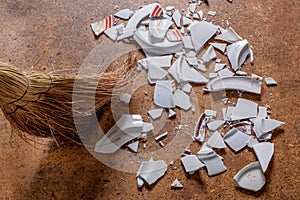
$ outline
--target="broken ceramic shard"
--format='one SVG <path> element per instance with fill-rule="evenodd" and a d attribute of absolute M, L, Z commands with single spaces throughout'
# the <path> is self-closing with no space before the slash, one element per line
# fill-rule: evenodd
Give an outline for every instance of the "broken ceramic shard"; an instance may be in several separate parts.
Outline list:
<path fill-rule="evenodd" d="M 144 122 L 143 124 L 142 131 L 143 133 L 147 133 L 154 129 L 154 126 L 150 123 L 148 123 Z"/>
<path fill-rule="evenodd" d="M 277 83 L 273 78 L 269 77 L 267 78 L 265 78 L 265 82 L 267 86 L 273 86 L 277 85 Z"/>
<path fill-rule="evenodd" d="M 181 26 L 181 17 L 182 17 L 179 10 L 176 10 L 173 14 L 172 18 L 178 28 L 182 27 Z"/>
<path fill-rule="evenodd" d="M 204 157 L 210 154 L 210 153 L 214 152 L 212 148 L 210 148 L 206 142 L 204 143 L 203 144 L 201 148 L 197 153 L 197 155 L 196 153 L 197 157 Z"/>
<path fill-rule="evenodd" d="M 213 176 L 217 175 L 226 171 L 227 169 L 222 160 L 220 156 L 213 151 L 211 151 L 211 152 L 205 155 L 197 154 L 198 158 L 204 163 L 208 173 L 208 176 Z"/>
<path fill-rule="evenodd" d="M 259 161 L 263 172 L 265 172 L 267 169 L 270 161 L 273 156 L 274 152 L 274 144 L 269 142 L 263 142 L 261 143 L 255 144 L 253 145 L 253 149 Z"/>
<path fill-rule="evenodd" d="M 167 39 L 171 42 L 177 42 L 182 40 L 182 35 L 178 29 L 170 29 L 169 31 L 168 29 L 167 35 Z"/>
<path fill-rule="evenodd" d="M 169 113 L 168 118 L 172 118 L 172 117 L 176 116 L 176 112 L 174 110 L 170 109 L 169 108 Z"/>
<path fill-rule="evenodd" d="M 154 103 L 159 106 L 165 108 L 174 108 L 175 106 L 172 89 L 172 81 L 157 81 L 155 86 L 154 93 Z"/>
<path fill-rule="evenodd" d="M 237 104 L 231 116 L 231 120 L 235 121 L 236 120 L 241 120 L 246 119 L 253 118 L 257 117 L 258 104 L 249 100 L 245 99 L 239 98 L 237 102 Z"/>
<path fill-rule="evenodd" d="M 129 104 L 131 99 L 131 95 L 126 93 L 122 93 L 120 96 L 120 101 L 126 104 Z"/>
<path fill-rule="evenodd" d="M 153 120 L 160 118 L 163 112 L 163 109 L 156 109 L 148 111 L 148 113 Z"/>
<path fill-rule="evenodd" d="M 99 153 L 103 153 L 107 154 L 116 152 L 119 149 L 125 144 L 130 141 L 134 139 L 139 137 L 141 134 L 143 126 L 143 122 L 141 116 L 139 115 L 129 115 L 125 114 L 121 116 L 121 117 L 111 129 L 98 141 L 95 146 L 94 151 Z"/>
<path fill-rule="evenodd" d="M 161 80 L 165 78 L 168 74 L 169 73 L 160 67 L 151 63 L 149 63 L 148 66 L 148 70 L 150 79 L 155 80 Z"/>
<path fill-rule="evenodd" d="M 168 134 L 168 132 L 164 132 L 164 133 L 156 137 L 155 138 L 156 141 L 158 141 L 167 136 Z"/>
<path fill-rule="evenodd" d="M 269 134 L 267 133 L 269 133 L 280 126 L 284 124 L 285 123 L 277 120 L 269 119 L 260 118 L 256 118 L 254 121 L 253 119 L 254 125 L 253 129 L 258 139 L 261 140 L 265 138 L 263 137 Z"/>
<path fill-rule="evenodd" d="M 199 62 L 198 64 L 198 59 L 195 57 L 189 57 L 187 58 L 186 59 L 186 60 L 190 66 L 198 66 Z"/>
<path fill-rule="evenodd" d="M 265 177 L 261 169 L 259 162 L 253 162 L 246 166 L 242 169 L 234 176 L 234 180 L 237 186 L 242 188 L 245 189 L 256 192 L 260 190 L 265 184 Z"/>
<path fill-rule="evenodd" d="M 226 148 L 226 144 L 225 144 L 223 139 L 218 131 L 217 131 L 208 139 L 207 144 L 208 146 L 212 148 L 218 148 L 216 149 Z"/>
<path fill-rule="evenodd" d="M 186 17 L 184 17 L 182 18 L 183 22 L 183 26 L 187 26 L 191 24 L 193 21 L 190 19 Z"/>
<path fill-rule="evenodd" d="M 134 152 L 137 153 L 138 149 L 139 141 L 135 141 L 137 142 L 132 143 L 128 145 L 127 145 L 129 149 L 130 149 Z"/>
<path fill-rule="evenodd" d="M 250 140 L 251 138 L 252 137 L 244 133 L 235 128 L 233 128 L 229 131 L 228 131 L 224 137 L 224 141 L 236 152 L 237 152 L 244 148 Z"/>
<path fill-rule="evenodd" d="M 204 14 L 202 10 L 201 9 L 198 13 L 201 21 L 203 20 L 204 16 Z"/>
<path fill-rule="evenodd" d="M 179 179 L 175 179 L 175 181 L 171 184 L 171 188 L 179 188 L 177 189 L 183 188 L 183 185 L 177 180 Z"/>
<path fill-rule="evenodd" d="M 229 77 L 219 78 L 215 79 L 208 83 L 206 88 L 204 89 L 205 91 L 214 92 L 228 90 L 237 90 L 256 94 L 260 94 L 261 92 L 261 79 L 260 79 L 253 77 L 248 77 L 232 76 L 234 77 Z"/>
<path fill-rule="evenodd" d="M 200 84 L 207 83 L 208 81 L 205 77 L 196 70 L 194 68 L 190 67 L 186 60 L 187 59 L 182 59 L 181 68 L 182 81 L 187 82 L 196 83 Z M 176 73 L 180 73 L 180 70 L 179 72 Z"/>
<path fill-rule="evenodd" d="M 205 130 L 206 126 L 205 115 L 204 113 L 202 114 L 201 114 L 194 129 L 193 139 L 200 142 L 203 142 L 205 137 Z"/>
<path fill-rule="evenodd" d="M 239 70 L 246 60 L 247 56 L 250 54 L 248 41 L 246 40 L 241 40 L 243 41 L 239 41 L 232 44 L 227 47 L 227 55 L 230 61 L 232 69 L 235 71 Z"/>
<path fill-rule="evenodd" d="M 216 54 L 213 47 L 211 46 L 209 46 L 209 47 L 205 53 L 203 54 L 202 58 L 201 58 L 204 63 L 206 63 L 216 58 L 217 55 Z"/>
<path fill-rule="evenodd" d="M 113 16 L 120 18 L 121 19 L 127 20 L 132 16 L 133 12 L 129 9 L 124 9 L 119 11 Z"/>
<path fill-rule="evenodd" d="M 155 18 L 160 17 L 163 15 L 163 9 L 160 5 L 156 5 L 154 9 L 152 11 L 150 15 L 151 18 Z"/>
<path fill-rule="evenodd" d="M 218 72 L 223 69 L 226 65 L 227 64 L 220 63 L 216 63 L 214 68 L 214 72 Z"/>
<path fill-rule="evenodd" d="M 139 177 L 137 177 L 137 184 L 138 188 L 139 188 L 143 187 L 144 183 L 143 179 L 142 179 Z"/>
<path fill-rule="evenodd" d="M 224 125 L 225 121 L 221 120 L 214 120 L 214 121 L 207 123 L 207 126 L 210 131 L 215 131 L 220 128 L 220 127 Z"/>
<path fill-rule="evenodd" d="M 221 34 L 216 36 L 215 38 L 216 40 L 220 40 L 225 41 L 231 43 L 237 42 L 243 40 L 230 26 L 229 29 L 224 29 L 226 30 L 221 29 Z"/>
<path fill-rule="evenodd" d="M 187 93 L 190 93 L 192 89 L 192 85 L 188 83 L 187 83 L 183 85 L 181 89 L 183 89 L 181 90 Z"/>
<path fill-rule="evenodd" d="M 190 103 L 190 98 L 186 93 L 181 90 L 177 89 L 174 93 L 174 97 L 175 105 L 181 108 L 186 111 L 189 110 L 192 106 L 191 101 Z"/>
<path fill-rule="evenodd" d="M 189 10 L 192 14 L 193 13 L 196 11 L 197 7 L 197 3 L 191 3 L 189 6 Z"/>
<path fill-rule="evenodd" d="M 191 37 L 189 36 L 185 36 L 181 38 L 183 39 L 182 40 L 184 48 L 187 49 L 193 50 L 194 48 Z"/>
<path fill-rule="evenodd" d="M 207 14 L 211 16 L 215 16 L 216 15 L 216 11 L 208 11 Z"/>
<path fill-rule="evenodd" d="M 142 59 L 148 63 L 146 64 L 151 64 L 161 67 L 167 67 L 171 66 L 171 62 L 173 57 L 172 55 L 168 55 L 164 56 L 150 57 L 148 57 L 144 59 Z"/>
<path fill-rule="evenodd" d="M 250 140 L 247 144 L 247 145 L 249 148 L 253 148 L 253 144 L 254 145 L 259 143 L 257 139 L 258 138 L 253 137 L 252 136 Z"/>
<path fill-rule="evenodd" d="M 138 170 L 137 175 L 137 177 L 139 177 L 149 185 L 151 185 L 154 183 L 166 173 L 167 169 L 167 165 L 165 161 L 161 160 L 157 161 L 153 161 L 143 162 Z"/>
<path fill-rule="evenodd" d="M 171 20 L 165 19 L 159 19 L 155 20 L 150 20 L 149 22 L 149 26 L 150 40 L 154 43 L 163 42 L 167 32 L 170 27 L 173 23 Z"/>
<path fill-rule="evenodd" d="M 218 76 L 221 78 L 230 77 L 234 76 L 234 73 L 232 72 L 227 68 L 223 69 L 218 72 Z"/>
<path fill-rule="evenodd" d="M 209 43 L 210 45 L 219 50 L 223 53 L 225 52 L 227 44 L 223 43 Z"/>
<path fill-rule="evenodd" d="M 217 112 L 213 110 L 205 110 L 205 115 L 208 116 L 216 117 L 217 116 Z"/>
<path fill-rule="evenodd" d="M 192 40 L 195 50 L 198 52 L 209 39 L 214 36 L 218 29 L 218 26 L 216 26 L 210 23 L 203 21 L 199 22 L 195 22 L 195 20 L 188 28 L 188 29 L 191 33 Z"/>
<path fill-rule="evenodd" d="M 98 22 L 93 23 L 92 22 L 91 27 L 95 35 L 98 36 L 104 31 L 113 27 L 114 23 L 114 20 L 112 15 L 109 16 L 102 20 Z"/>
<path fill-rule="evenodd" d="M 164 9 L 167 11 L 172 11 L 176 8 L 173 6 L 168 6 Z"/>
<path fill-rule="evenodd" d="M 111 28 L 104 31 L 105 35 L 107 35 L 112 41 L 116 41 L 118 37 L 119 34 L 120 36 L 119 31 L 122 30 L 123 30 L 124 26 L 123 24 L 119 24 L 121 25 L 114 26 Z"/>
<path fill-rule="evenodd" d="M 182 156 L 181 161 L 184 167 L 186 172 L 189 173 L 193 173 L 198 170 L 205 166 L 201 161 L 200 162 L 196 155 L 187 155 L 183 157 Z"/>

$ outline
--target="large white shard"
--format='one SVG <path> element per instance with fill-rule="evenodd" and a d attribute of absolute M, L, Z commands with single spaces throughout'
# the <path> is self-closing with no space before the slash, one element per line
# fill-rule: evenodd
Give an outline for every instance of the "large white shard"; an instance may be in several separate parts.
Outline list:
<path fill-rule="evenodd" d="M 216 54 L 213 47 L 211 46 L 209 46 L 209 47 L 203 55 L 202 58 L 201 58 L 204 63 L 206 63 L 216 58 L 217 55 Z"/>
<path fill-rule="evenodd" d="M 252 137 L 242 132 L 235 128 L 233 128 L 229 131 L 228 131 L 224 137 L 224 141 L 236 152 L 237 152 L 244 148 L 250 140 L 251 138 Z"/>
<path fill-rule="evenodd" d="M 148 69 L 149 77 L 154 80 L 161 80 L 165 78 L 168 74 L 168 72 L 163 69 L 162 68 L 151 63 L 148 64 Z"/>
<path fill-rule="evenodd" d="M 174 93 L 174 97 L 175 105 L 181 108 L 186 111 L 189 110 L 192 106 L 191 101 L 190 103 L 190 98 L 186 93 L 181 90 L 177 89 Z"/>
<path fill-rule="evenodd" d="M 143 128 L 143 124 L 142 117 L 139 115 L 129 115 L 125 114 L 121 116 L 121 117 L 111 129 L 98 141 L 95 146 L 94 151 L 100 153 L 108 154 L 116 152 L 119 149 L 125 144 L 130 141 L 140 136 Z"/>
<path fill-rule="evenodd" d="M 285 123 L 277 120 L 269 119 L 259 118 L 259 117 L 254 120 L 253 119 L 254 124 L 254 128 L 253 129 L 258 139 L 262 139 L 271 132 L 275 129 L 284 124 Z"/>
<path fill-rule="evenodd" d="M 233 121 L 238 120 L 248 119 L 257 117 L 258 104 L 249 100 L 245 99 L 239 98 L 237 102 L 237 104 L 231 116 L 231 120 Z"/>
<path fill-rule="evenodd" d="M 166 19 L 157 19 L 153 20 L 150 20 L 149 23 L 149 27 L 150 39 L 153 43 L 162 42 L 163 42 L 164 39 L 168 30 L 171 26 L 174 23 L 170 20 Z"/>
<path fill-rule="evenodd" d="M 274 144 L 269 142 L 263 142 L 261 143 L 260 143 L 253 145 L 253 149 L 259 161 L 263 172 L 265 172 L 267 170 L 269 163 L 271 160 L 274 153 Z"/>
<path fill-rule="evenodd" d="M 178 28 L 182 27 L 181 26 L 181 17 L 182 17 L 179 10 L 176 10 L 173 14 L 172 18 Z"/>
<path fill-rule="evenodd" d="M 227 47 L 227 55 L 231 64 L 231 66 L 234 71 L 238 71 L 244 63 L 245 62 L 247 57 L 250 53 L 248 41 L 246 40 L 241 40 L 243 41 L 239 41 L 232 44 Z"/>
<path fill-rule="evenodd" d="M 137 177 L 139 177 L 149 185 L 151 185 L 154 183 L 166 173 L 167 169 L 167 165 L 165 161 L 161 160 L 157 161 L 153 161 L 143 162 L 137 172 Z"/>
<path fill-rule="evenodd" d="M 220 128 L 220 127 L 224 125 L 225 121 L 221 120 L 214 120 L 214 121 L 207 123 L 207 126 L 210 131 L 215 131 Z"/>
<path fill-rule="evenodd" d="M 159 106 L 165 108 L 174 108 L 175 106 L 175 102 L 173 97 L 172 86 L 172 81 L 166 80 L 168 81 L 157 81 L 155 86 L 154 93 L 154 103 Z"/>
<path fill-rule="evenodd" d="M 182 74 L 181 70 L 182 72 L 181 68 L 183 57 L 179 57 L 173 64 L 169 69 L 168 71 L 176 81 L 178 83 L 180 83 L 182 80 L 182 76 L 181 72 Z"/>
<path fill-rule="evenodd" d="M 242 188 L 245 189 L 256 192 L 260 190 L 265 184 L 266 183 L 264 174 L 263 173 L 261 169 L 260 164 L 259 162 L 253 162 L 243 168 L 234 176 L 234 180 L 237 186 Z"/>
<path fill-rule="evenodd" d="M 207 83 L 208 81 L 205 77 L 192 67 L 190 67 L 186 60 L 187 59 L 183 59 L 181 65 L 181 70 L 182 80 L 186 82 L 196 83 L 200 84 Z"/>
<path fill-rule="evenodd" d="M 181 161 L 184 167 L 186 172 L 189 173 L 193 173 L 198 170 L 205 166 L 201 161 L 200 162 L 196 155 L 187 155 L 183 157 L 182 156 Z"/>
<path fill-rule="evenodd" d="M 211 151 L 211 152 L 205 155 L 197 154 L 198 159 L 199 159 L 204 163 L 206 168 L 208 172 L 208 176 L 213 176 L 217 175 L 226 171 L 227 169 L 224 164 L 220 156 L 213 151 Z"/>
<path fill-rule="evenodd" d="M 229 29 L 224 29 L 226 30 L 221 29 L 221 34 L 216 36 L 215 38 L 216 40 L 220 40 L 225 41 L 231 43 L 237 42 L 243 40 L 230 26 Z"/>
<path fill-rule="evenodd" d="M 209 43 L 210 45 L 214 47 L 214 48 L 220 50 L 223 54 L 225 52 L 227 44 L 223 43 Z"/>
<path fill-rule="evenodd" d="M 252 136 L 250 140 L 247 144 L 247 145 L 249 148 L 253 148 L 254 145 L 259 143 L 257 139 L 253 137 Z"/>
<path fill-rule="evenodd" d="M 208 139 L 207 144 L 209 146 L 212 148 L 223 149 L 221 148 L 226 148 L 226 145 L 223 139 L 218 131 L 215 131 L 217 132 L 213 132 L 215 133 Z"/>
<path fill-rule="evenodd" d="M 204 88 L 205 91 L 212 92 L 222 91 L 229 90 L 237 90 L 256 94 L 260 94 L 261 92 L 261 86 L 262 84 L 261 79 L 259 79 L 255 77 L 248 77 L 235 76 L 231 77 L 217 78 L 208 83 L 206 88 Z"/>
<path fill-rule="evenodd" d="M 163 109 L 156 109 L 148 111 L 148 113 L 153 120 L 160 118 L 163 112 Z"/>
<path fill-rule="evenodd" d="M 178 179 L 174 179 L 176 180 L 171 184 L 171 188 L 179 188 L 177 189 L 182 188 L 183 188 L 183 186 L 179 181 Z"/>
<path fill-rule="evenodd" d="M 188 28 L 188 29 L 191 33 L 191 35 L 194 47 L 197 52 L 198 52 L 209 39 L 214 36 L 218 29 L 218 26 L 216 26 L 210 23 L 203 21 L 199 22 L 195 22 L 195 20 Z"/>
<path fill-rule="evenodd" d="M 189 10 L 192 14 L 193 13 L 196 11 L 197 7 L 197 3 L 191 3 L 189 6 Z"/>
<path fill-rule="evenodd" d="M 119 11 L 113 16 L 120 18 L 121 19 L 127 20 L 132 16 L 133 12 L 129 9 L 123 9 Z"/>

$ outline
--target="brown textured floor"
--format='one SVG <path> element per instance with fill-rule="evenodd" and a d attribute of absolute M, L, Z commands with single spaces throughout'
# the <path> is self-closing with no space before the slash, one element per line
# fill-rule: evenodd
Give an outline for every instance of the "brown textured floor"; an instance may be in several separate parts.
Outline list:
<path fill-rule="evenodd" d="M 136 189 L 135 175 L 121 172 L 108 168 L 92 157 L 84 147 L 71 144 L 60 147 L 30 146 L 15 135 L 11 133 L 9 124 L 1 113 L 0 132 L 1 156 L 0 169 L 0 183 L 1 199 L 159 199 L 253 199 L 300 199 L 299 153 L 300 111 L 299 93 L 300 81 L 299 55 L 300 7 L 298 0 L 283 1 L 279 0 L 263 0 L 235 1 L 231 5 L 226 1 L 210 0 L 210 8 L 204 7 L 205 11 L 212 10 L 221 11 L 215 18 L 216 23 L 220 24 L 222 19 L 230 19 L 231 26 L 242 36 L 249 40 L 255 51 L 255 67 L 247 67 L 247 71 L 275 78 L 279 83 L 277 87 L 268 88 L 263 86 L 263 94 L 259 102 L 262 106 L 267 103 L 271 104 L 273 118 L 286 122 L 284 126 L 276 131 L 272 140 L 275 144 L 275 155 L 266 175 L 267 183 L 263 190 L 255 194 L 238 189 L 234 185 L 232 178 L 237 171 L 250 162 L 255 161 L 255 156 L 246 149 L 238 154 L 234 154 L 230 149 L 226 149 L 225 164 L 228 168 L 227 172 L 215 177 L 208 178 L 205 169 L 193 176 L 186 176 L 178 160 L 174 163 L 180 168 L 174 171 L 170 170 L 152 189 L 146 188 L 140 190 Z M 112 0 L 90 1 L 86 0 L 76 1 L 59 0 L 55 1 L 37 0 L 28 1 L 22 0 L 0 0 L 0 25 L 1 29 L 0 40 L 0 58 L 8 61 L 16 65 L 22 70 L 34 70 L 44 72 L 49 72 L 64 69 L 77 69 L 88 54 L 101 41 L 95 39 L 88 25 L 95 20 L 114 12 L 114 6 L 135 9 L 145 1 L 128 1 Z M 175 177 L 180 179 L 184 186 L 183 190 L 171 190 L 170 185 Z M 187 1 L 169 1 L 163 1 L 162 5 L 172 4 L 179 8 L 183 8 L 187 5 Z M 270 103 L 271 98 L 274 102 Z"/>

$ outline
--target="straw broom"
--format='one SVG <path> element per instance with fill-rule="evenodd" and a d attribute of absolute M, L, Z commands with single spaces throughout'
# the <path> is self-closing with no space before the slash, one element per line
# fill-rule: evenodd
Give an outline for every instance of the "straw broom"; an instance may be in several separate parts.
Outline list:
<path fill-rule="evenodd" d="M 54 75 L 39 73 L 22 73 L 13 66 L 6 63 L 0 62 L 0 106 L 4 114 L 14 128 L 21 130 L 17 132 L 24 139 L 24 132 L 32 136 L 45 137 L 52 137 L 58 145 L 65 138 L 76 141 L 80 141 L 76 131 L 73 118 L 72 101 L 72 96 L 74 92 L 79 99 L 81 97 L 88 101 L 89 96 L 95 98 L 95 109 L 89 113 L 81 113 L 77 111 L 78 115 L 82 114 L 83 124 L 88 123 L 89 119 L 93 112 L 99 113 L 104 106 L 109 103 L 115 86 L 130 70 L 134 64 L 135 60 L 131 57 L 124 61 L 123 65 L 104 72 L 99 81 L 99 77 L 78 77 L 67 75 Z M 75 77 L 76 79 L 76 90 L 74 90 Z M 95 92 L 95 80 L 98 84 Z"/>

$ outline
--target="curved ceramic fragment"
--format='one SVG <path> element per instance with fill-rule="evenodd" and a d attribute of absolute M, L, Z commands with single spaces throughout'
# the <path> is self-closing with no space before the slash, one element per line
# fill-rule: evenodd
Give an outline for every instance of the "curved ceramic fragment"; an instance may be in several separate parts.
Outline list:
<path fill-rule="evenodd" d="M 164 39 L 168 30 L 173 23 L 171 20 L 165 19 L 158 19 L 156 20 L 150 20 L 149 22 L 149 26 L 150 38 L 153 43 L 162 42 L 163 42 Z"/>
<path fill-rule="evenodd" d="M 205 133 L 206 123 L 205 118 L 206 116 L 203 112 L 198 119 L 198 120 L 194 129 L 193 138 L 195 140 L 201 142 L 203 142 L 205 137 Z"/>
<path fill-rule="evenodd" d="M 159 106 L 165 108 L 174 108 L 175 106 L 172 89 L 172 81 L 157 81 L 155 86 L 154 93 L 154 103 Z"/>
<path fill-rule="evenodd" d="M 177 29 L 170 29 L 169 31 L 168 29 L 167 35 L 167 39 L 171 42 L 177 42 L 182 40 L 182 36 L 181 32 Z"/>
<path fill-rule="evenodd" d="M 141 178 L 144 181 L 149 185 L 151 185 L 154 183 L 166 173 L 167 169 L 167 165 L 165 161 L 161 160 L 157 161 L 153 161 L 143 162 L 140 166 L 137 173 L 137 177 Z"/>
<path fill-rule="evenodd" d="M 247 57 L 250 53 L 250 50 L 249 45 L 247 40 L 241 40 L 243 41 L 239 41 L 232 44 L 227 47 L 227 55 L 231 64 L 232 69 L 235 71 L 239 70 L 244 63 Z"/>
<path fill-rule="evenodd" d="M 230 26 L 229 29 L 221 29 L 221 34 L 215 37 L 216 40 L 220 40 L 225 41 L 231 43 L 237 42 L 243 40 Z"/>
<path fill-rule="evenodd" d="M 228 131 L 224 137 L 224 141 L 236 152 L 240 151 L 242 149 L 247 145 L 251 138 L 252 137 L 242 132 L 235 128 L 233 128 L 229 131 Z"/>
<path fill-rule="evenodd" d="M 242 188 L 245 189 L 256 192 L 260 190 L 265 184 L 265 177 L 261 169 L 259 162 L 253 162 L 246 166 L 242 169 L 234 176 L 234 180 L 237 186 Z"/>
<path fill-rule="evenodd" d="M 129 9 L 123 9 L 114 14 L 114 16 L 119 18 L 122 19 L 127 20 L 132 16 L 133 12 Z"/>
<path fill-rule="evenodd" d="M 208 139 L 207 144 L 209 146 L 212 148 L 216 148 L 220 149 L 222 148 L 226 148 L 226 145 L 223 139 L 218 131 L 217 131 Z"/>
<path fill-rule="evenodd" d="M 147 56 L 156 56 L 167 55 L 179 52 L 182 48 L 182 42 L 170 42 L 166 37 L 163 42 L 161 42 L 153 44 L 150 39 L 149 31 L 136 31 L 134 35 L 134 39 L 143 50 Z"/>
<path fill-rule="evenodd" d="M 187 155 L 183 157 L 182 156 L 181 161 L 184 167 L 186 172 L 188 173 L 192 173 L 200 169 L 205 166 L 201 161 L 200 162 L 196 155 Z"/>
<path fill-rule="evenodd" d="M 208 83 L 206 88 L 204 90 L 209 92 L 213 92 L 227 90 L 236 90 L 257 94 L 261 94 L 261 86 L 262 84 L 260 79 L 253 77 L 246 77 L 232 76 L 234 77 L 229 77 L 219 78 L 215 79 Z"/>
<path fill-rule="evenodd" d="M 263 172 L 265 172 L 267 169 L 270 161 L 274 153 L 274 144 L 269 142 L 264 142 L 260 143 L 253 145 L 253 149 L 259 161 Z"/>
<path fill-rule="evenodd" d="M 214 176 L 226 171 L 227 169 L 222 160 L 220 156 L 213 151 L 204 156 L 198 155 L 198 158 L 204 163 L 208 173 L 208 176 Z"/>

